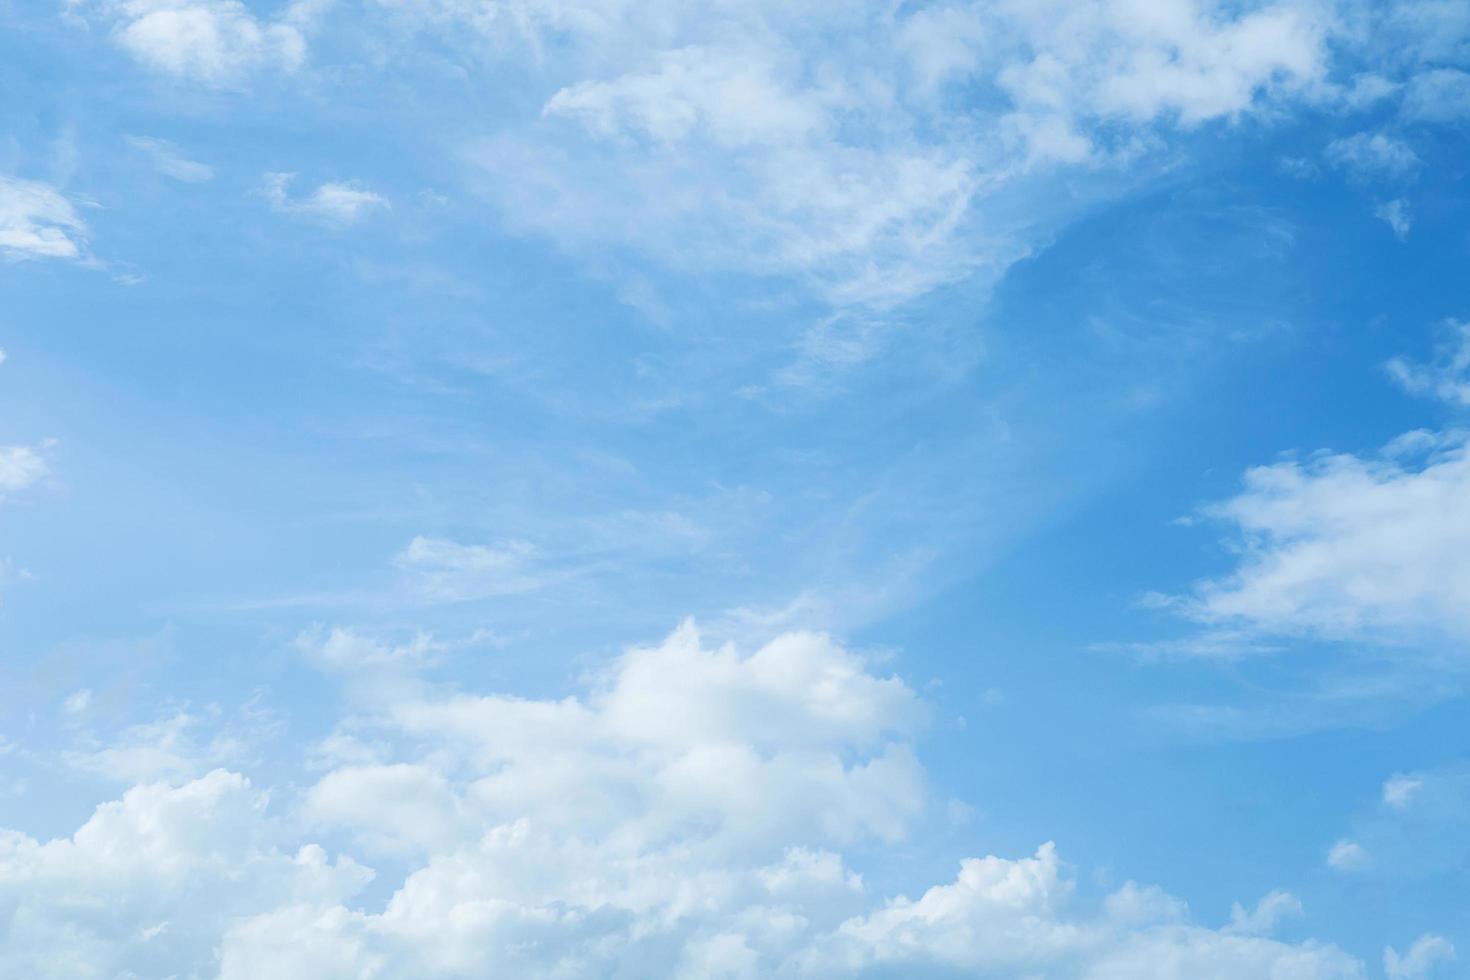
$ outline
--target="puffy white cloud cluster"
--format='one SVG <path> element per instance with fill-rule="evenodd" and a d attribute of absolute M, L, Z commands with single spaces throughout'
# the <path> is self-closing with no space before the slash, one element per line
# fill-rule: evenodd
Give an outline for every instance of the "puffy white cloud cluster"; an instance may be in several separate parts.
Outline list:
<path fill-rule="evenodd" d="M 329 903 L 341 900 L 364 884 L 372 873 L 343 858 L 330 863 L 320 848 L 309 845 L 289 854 L 274 847 L 280 831 L 265 812 L 266 796 L 252 789 L 244 777 L 220 770 L 175 788 L 164 784 L 138 785 L 117 801 L 103 804 L 71 838 L 42 843 L 13 831 L 0 832 L 0 975 L 31 978 L 213 976 L 212 950 L 236 917 L 290 902 Z"/>
<path fill-rule="evenodd" d="M 342 758 L 299 799 L 269 799 L 237 774 L 218 770 L 179 785 L 145 784 L 104 805 L 70 838 L 42 843 L 18 832 L 0 834 L 0 974 L 38 978 L 92 976 L 390 980 L 485 977 L 673 977 L 1032 976 L 1092 978 L 1358 978 L 1362 966 L 1334 947 L 1267 938 L 1277 919 L 1300 910 L 1291 896 L 1275 892 L 1219 930 L 1192 924 L 1181 901 L 1131 882 L 1099 903 L 1080 899 L 1053 845 L 1022 859 L 966 859 L 955 879 L 909 899 L 875 897 L 838 848 L 899 840 L 912 830 L 924 804 L 924 777 L 909 745 L 925 714 L 913 691 L 820 635 L 789 633 L 750 655 L 704 647 L 689 625 L 657 647 L 629 651 L 593 680 L 581 698 L 531 700 L 445 691 L 411 677 L 412 657 L 347 655 L 351 649 L 393 650 L 344 631 L 310 633 L 301 643 L 332 668 L 399 680 L 354 688 L 353 707 L 326 749 Z M 350 858 L 287 842 L 310 837 L 347 839 L 355 851 L 409 870 L 384 904 L 355 899 L 373 874 Z"/>
<path fill-rule="evenodd" d="M 113 25 L 116 42 L 143 65 L 168 75 L 213 86 L 238 85 L 252 73 L 266 69 L 293 71 L 305 61 L 306 43 L 300 23 L 304 3 L 288 9 L 282 19 L 266 21 L 256 16 L 246 4 L 236 0 L 104 0 L 95 7 L 97 13 Z"/>

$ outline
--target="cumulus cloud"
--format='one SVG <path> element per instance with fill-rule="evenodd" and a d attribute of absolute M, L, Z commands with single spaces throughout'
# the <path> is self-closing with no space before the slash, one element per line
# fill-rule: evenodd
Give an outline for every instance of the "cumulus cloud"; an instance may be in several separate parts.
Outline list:
<path fill-rule="evenodd" d="M 240 0 L 111 0 L 100 5 L 100 15 L 113 22 L 115 41 L 139 62 L 163 74 L 212 86 L 234 86 L 253 73 L 265 69 L 292 71 L 305 60 L 306 40 L 290 16 L 278 21 L 262 21 Z"/>
<path fill-rule="evenodd" d="M 1432 933 L 1420 936 L 1402 956 L 1391 946 L 1384 951 L 1384 971 L 1388 980 L 1420 980 L 1430 974 L 1436 964 L 1453 960 L 1455 956 L 1454 946 L 1441 936 Z"/>
<path fill-rule="evenodd" d="M 180 785 L 145 784 L 102 806 L 72 837 L 44 843 L 15 832 L 0 833 L 0 906 L 14 910 L 0 930 L 0 973 L 39 978 L 82 975 L 409 980 L 494 975 L 534 977 L 811 977 L 984 975 L 1145 980 L 1254 976 L 1361 978 L 1361 965 L 1331 945 L 1281 943 L 1265 936 L 1295 900 L 1275 892 L 1219 930 L 1192 923 L 1182 901 L 1131 882 L 1100 901 L 1085 898 L 1053 845 L 1028 857 L 966 859 L 954 878 L 914 897 L 875 897 L 840 849 L 910 834 L 924 807 L 923 774 L 910 748 L 925 711 L 912 689 L 819 634 L 787 634 L 747 656 L 730 647 L 709 649 L 688 624 L 659 645 L 629 651 L 592 676 L 579 696 L 539 701 L 410 685 L 397 696 L 356 703 L 343 728 L 377 737 L 382 758 L 335 765 L 298 799 L 260 792 L 241 776 L 217 769 Z M 408 866 L 385 902 L 356 899 L 374 872 L 299 838 L 303 830 Z M 349 635 L 326 633 L 316 645 L 363 646 Z"/>
<path fill-rule="evenodd" d="M 147 156 L 162 174 L 176 180 L 193 183 L 208 181 L 214 177 L 214 170 L 207 165 L 190 159 L 182 155 L 177 146 L 169 141 L 150 137 L 130 136 L 126 142 Z"/>
<path fill-rule="evenodd" d="M 234 918 L 294 902 L 337 902 L 353 894 L 370 878 L 370 872 L 345 858 L 330 863 L 321 848 L 306 845 L 293 853 L 277 849 L 280 830 L 265 812 L 266 798 L 238 774 L 216 771 L 178 787 L 150 783 L 128 790 L 120 800 L 104 804 L 69 838 L 41 842 L 14 831 L 0 831 L 0 905 L 8 913 L 0 923 L 0 975 L 35 978 L 212 975 L 213 949 Z"/>
<path fill-rule="evenodd" d="M 302 216 L 330 225 L 342 227 L 354 224 L 374 211 L 390 209 L 390 204 L 386 198 L 364 187 L 356 181 L 323 183 L 312 193 L 303 197 L 291 197 L 288 192 L 289 186 L 294 179 L 295 174 L 272 172 L 265 175 L 262 193 L 273 209 L 282 213 Z"/>
<path fill-rule="evenodd" d="M 84 255 L 88 229 L 69 200 L 48 184 L 0 175 L 0 253 L 12 260 L 21 259 L 52 258 L 75 259 Z"/>

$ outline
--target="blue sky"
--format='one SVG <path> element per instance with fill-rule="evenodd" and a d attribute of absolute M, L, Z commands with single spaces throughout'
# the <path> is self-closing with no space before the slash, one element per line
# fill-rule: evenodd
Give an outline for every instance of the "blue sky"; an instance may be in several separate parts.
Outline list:
<path fill-rule="evenodd" d="M 0 0 L 0 842 L 0 973 L 23 978 L 757 977 L 1409 978 L 1458 976 L 1470 941 L 1465 648 L 1470 635 L 1470 297 L 1466 297 L 1470 12 L 1461 2 L 1344 0 L 633 4 L 609 0 Z"/>

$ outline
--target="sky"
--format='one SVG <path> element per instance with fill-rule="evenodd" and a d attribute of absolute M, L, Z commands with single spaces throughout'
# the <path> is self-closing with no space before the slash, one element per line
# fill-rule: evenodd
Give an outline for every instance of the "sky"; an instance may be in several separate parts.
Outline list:
<path fill-rule="evenodd" d="M 1014 978 L 1018 980 L 1412 980 L 1464 976 L 1470 957 L 1470 306 L 1470 7 L 1459 0 L 807 0 L 0 0 L 0 976 L 31 980 L 484 980 L 488 978 Z"/>

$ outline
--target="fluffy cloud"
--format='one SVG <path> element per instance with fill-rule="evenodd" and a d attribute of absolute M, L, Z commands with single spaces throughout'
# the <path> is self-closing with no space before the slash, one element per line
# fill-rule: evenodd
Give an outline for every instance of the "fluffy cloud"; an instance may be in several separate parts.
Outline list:
<path fill-rule="evenodd" d="M 284 901 L 336 902 L 365 885 L 371 873 L 347 860 L 329 861 L 319 847 L 306 846 L 291 854 L 276 849 L 278 828 L 265 814 L 266 799 L 240 775 L 217 771 L 177 788 L 155 783 L 130 789 L 120 800 L 102 805 L 72 837 L 42 843 L 16 832 L 0 832 L 0 974 L 33 978 L 197 976 L 212 975 L 213 948 L 235 917 L 272 909 Z"/>
<path fill-rule="evenodd" d="M 1350 840 L 1339 840 L 1332 845 L 1327 854 L 1327 865 L 1337 871 L 1347 872 L 1360 871 L 1367 867 L 1370 861 L 1370 854 L 1361 844 Z"/>
<path fill-rule="evenodd" d="M 1392 946 L 1384 951 L 1384 970 L 1388 980 L 1418 980 L 1429 975 L 1436 963 L 1454 960 L 1455 950 L 1452 944 L 1442 937 L 1434 934 L 1425 934 L 1415 941 L 1406 953 L 1400 955 Z"/>
<path fill-rule="evenodd" d="M 49 469 L 42 451 L 44 447 L 19 446 L 0 446 L 0 501 L 39 482 L 47 476 Z"/>
<path fill-rule="evenodd" d="M 590 679 L 584 695 L 549 701 L 466 694 L 421 683 L 353 705 L 342 729 L 377 737 L 377 754 L 332 768 L 279 816 L 244 777 L 218 770 L 177 786 L 145 784 L 102 806 L 72 838 L 42 843 L 19 833 L 0 834 L 0 963 L 6 974 L 42 978 L 80 975 L 375 980 L 513 975 L 531 977 L 796 977 L 1016 975 L 1143 980 L 1254 976 L 1358 978 L 1361 966 L 1332 946 L 1281 943 L 1266 936 L 1295 900 L 1275 892 L 1218 931 L 1191 923 L 1181 901 L 1131 883 L 1099 902 L 1083 899 L 1052 844 L 1030 857 L 965 859 L 955 879 L 911 898 L 876 899 L 837 848 L 906 836 L 924 809 L 923 776 L 908 745 L 925 712 L 911 689 L 818 634 L 787 634 L 749 655 L 705 647 L 689 625 L 660 645 L 628 652 Z M 314 844 L 289 845 L 303 831 L 342 839 L 408 869 L 386 902 L 353 901 L 373 873 Z M 342 631 L 315 635 L 305 647 L 362 647 L 368 641 Z M 342 656 L 330 660 L 333 670 L 376 670 L 382 659 Z"/>
<path fill-rule="evenodd" d="M 55 258 L 74 259 L 83 256 L 88 229 L 70 201 L 49 185 L 0 175 L 0 253 L 11 259 Z"/>
<path fill-rule="evenodd" d="M 1286 461 L 1249 470 L 1240 496 L 1205 509 L 1208 516 L 1232 526 L 1241 557 L 1237 569 L 1226 577 L 1203 583 L 1176 605 L 1186 615 L 1207 623 L 1277 634 L 1308 634 L 1333 639 L 1368 639 L 1386 643 L 1406 643 L 1435 638 L 1470 636 L 1470 457 L 1466 434 L 1419 432 L 1399 437 L 1374 456 L 1321 453 L 1302 461 Z"/>
<path fill-rule="evenodd" d="M 251 73 L 262 69 L 295 70 L 305 60 L 306 42 L 301 30 L 288 13 L 288 18 L 270 23 L 260 20 L 240 0 L 112 0 L 101 5 L 101 15 L 113 21 L 116 41 L 138 61 L 161 73 L 213 86 L 235 86 Z"/>
<path fill-rule="evenodd" d="M 390 205 L 386 198 L 363 187 L 358 182 L 325 182 L 308 196 L 292 198 L 287 191 L 295 175 L 287 173 L 269 173 L 265 176 L 262 193 L 273 209 L 282 213 L 304 216 L 333 226 L 345 226 L 353 224 L 374 211 L 388 209 Z"/>

